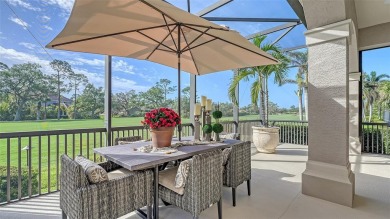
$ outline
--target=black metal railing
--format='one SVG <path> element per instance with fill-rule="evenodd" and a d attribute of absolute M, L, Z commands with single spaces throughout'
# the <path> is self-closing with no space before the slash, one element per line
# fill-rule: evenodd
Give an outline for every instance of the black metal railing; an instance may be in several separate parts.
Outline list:
<path fill-rule="evenodd" d="M 362 152 L 381 154 L 390 154 L 390 133 L 389 124 L 387 123 L 363 123 L 361 145 L 362 143 Z"/>
<path fill-rule="evenodd" d="M 279 139 L 280 143 L 298 144 L 303 145 L 308 145 L 308 122 L 306 121 L 295 121 L 283 120 L 280 120 L 276 121 L 271 121 L 272 125 L 280 128 L 279 131 Z"/>
<path fill-rule="evenodd" d="M 106 128 L 96 128 L 94 129 L 60 130 L 46 131 L 21 132 L 7 133 L 0 133 L 0 204 L 4 204 L 40 195 L 58 191 L 60 188 L 59 184 L 60 162 L 60 155 L 66 154 L 73 158 L 78 155 L 82 155 L 94 161 L 103 161 L 102 157 L 96 155 L 93 151 L 94 148 L 106 146 Z M 117 137 L 140 136 L 145 140 L 149 139 L 149 131 L 142 126 L 133 126 L 131 127 L 114 127 L 111 132 L 112 144 Z M 193 128 L 192 124 L 182 124 L 182 136 L 189 136 L 193 135 Z M 178 130 L 175 131 L 177 137 Z"/>
<path fill-rule="evenodd" d="M 67 154 L 73 158 L 79 154 L 95 161 L 103 161 L 103 158 L 97 155 L 93 151 L 94 148 L 106 146 L 106 128 L 97 128 L 93 129 L 61 130 L 6 133 L 0 133 L 0 205 L 48 193 L 59 191 L 60 154 Z M 382 123 L 363 123 L 362 152 L 385 154 L 390 154 L 390 129 L 388 124 Z M 308 145 L 308 123 L 304 121 L 272 120 L 271 125 L 279 127 L 280 142 L 284 143 Z M 260 120 L 243 120 L 238 123 L 231 121 L 224 121 L 220 123 L 224 126 L 224 132 L 229 133 L 240 133 L 241 140 L 248 141 L 252 141 L 252 126 L 256 126 L 260 125 Z M 116 137 L 139 136 L 146 140 L 150 139 L 150 135 L 148 130 L 142 126 L 133 126 L 131 127 L 115 127 L 111 129 L 112 145 Z M 189 136 L 193 135 L 193 124 L 182 124 L 182 136 Z M 178 130 L 175 130 L 176 136 L 178 135 Z"/>
<path fill-rule="evenodd" d="M 308 125 L 307 121 L 303 121 L 281 120 L 271 120 L 270 123 L 273 126 L 279 127 L 279 139 L 280 143 L 286 143 L 295 144 L 308 145 Z M 241 120 L 238 125 L 238 133 L 240 133 L 241 139 L 245 141 L 252 141 L 252 126 L 260 126 L 260 120 Z"/>

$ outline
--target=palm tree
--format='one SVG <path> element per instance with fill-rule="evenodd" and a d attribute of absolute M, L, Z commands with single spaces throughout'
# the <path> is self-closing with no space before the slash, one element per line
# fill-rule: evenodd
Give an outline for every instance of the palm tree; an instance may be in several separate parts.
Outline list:
<path fill-rule="evenodd" d="M 297 76 L 295 81 L 288 81 L 287 79 L 286 83 L 291 83 L 291 82 L 298 85 L 298 90 L 296 95 L 301 94 L 299 97 L 299 101 L 303 106 L 302 101 L 302 92 L 299 90 L 303 90 L 304 101 L 305 115 L 305 119 L 308 120 L 308 51 L 307 50 L 303 51 L 287 52 L 291 60 L 291 66 L 289 67 L 297 67 L 298 69 Z M 300 112 L 300 116 L 300 117 L 304 117 L 301 114 Z"/>
<path fill-rule="evenodd" d="M 369 107 L 369 122 L 373 121 L 372 120 L 373 105 L 374 105 L 376 101 L 379 97 L 378 89 L 379 83 L 385 79 L 386 78 L 390 78 L 390 76 L 385 74 L 381 74 L 379 75 L 374 71 L 373 70 L 370 74 L 364 73 L 363 76 L 364 80 L 363 85 L 363 96 L 364 100 L 363 103 L 364 107 Z M 365 118 L 365 113 L 364 116 Z"/>
<path fill-rule="evenodd" d="M 229 87 L 229 95 L 232 102 L 237 105 L 238 103 L 236 93 L 235 91 L 240 81 L 248 81 L 251 79 L 255 79 L 251 86 L 251 102 L 255 105 L 257 105 L 260 98 L 259 114 L 262 119 L 262 125 L 268 128 L 268 100 L 269 96 L 268 89 L 268 81 L 269 77 L 273 74 L 274 78 L 274 82 L 280 86 L 286 78 L 288 68 L 289 60 L 278 45 L 267 43 L 265 42 L 266 36 L 256 36 L 253 40 L 253 44 L 260 48 L 262 50 L 268 53 L 281 62 L 279 64 L 275 65 L 259 66 L 240 69 L 238 70 L 238 74 L 235 75 L 232 80 Z"/>
<path fill-rule="evenodd" d="M 379 93 L 378 109 L 378 113 L 379 119 L 382 119 L 382 109 L 386 110 L 389 107 L 390 103 L 390 81 L 384 81 L 379 84 L 378 95 Z"/>
<path fill-rule="evenodd" d="M 286 79 L 281 83 L 286 84 L 295 84 L 299 87 L 298 88 L 295 92 L 298 98 L 298 102 L 299 118 L 301 120 L 303 120 L 303 112 L 302 108 L 303 108 L 302 96 L 304 88 L 308 84 L 306 84 L 304 79 L 302 78 L 302 74 L 299 73 L 299 70 L 296 76 L 296 79 Z M 306 111 L 307 113 L 307 110 Z M 307 117 L 306 118 L 307 120 Z"/>

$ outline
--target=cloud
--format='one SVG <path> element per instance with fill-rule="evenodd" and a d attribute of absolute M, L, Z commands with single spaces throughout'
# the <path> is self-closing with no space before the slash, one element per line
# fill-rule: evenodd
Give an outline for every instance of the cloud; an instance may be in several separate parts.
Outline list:
<path fill-rule="evenodd" d="M 130 74 L 135 74 L 134 71 L 134 66 L 130 65 L 126 62 L 122 60 L 117 60 L 119 61 L 113 61 L 112 64 L 112 70 L 115 72 L 120 72 Z M 79 65 L 80 66 L 85 64 L 88 65 L 99 68 L 104 67 L 105 63 L 105 61 L 100 59 L 91 59 L 79 58 L 74 59 L 76 60 L 69 62 L 75 65 Z"/>
<path fill-rule="evenodd" d="M 51 31 L 54 29 L 52 28 L 51 27 L 47 25 L 43 25 L 43 29 L 44 28 Z"/>
<path fill-rule="evenodd" d="M 118 60 L 120 61 L 114 61 L 113 64 L 113 71 L 117 71 L 129 74 L 135 74 L 134 71 L 134 66 L 130 65 L 128 65 L 128 63 L 122 60 Z"/>
<path fill-rule="evenodd" d="M 76 58 L 75 61 L 76 61 L 75 64 L 78 65 L 83 65 L 85 64 L 96 67 L 103 67 L 105 63 L 104 60 L 96 59 L 91 59 L 93 60 L 89 59 L 81 58 Z"/>
<path fill-rule="evenodd" d="M 40 64 L 42 68 L 42 72 L 48 74 L 52 74 L 56 73 L 50 68 L 50 61 L 39 57 L 38 56 L 10 49 L 0 46 L 0 62 L 6 63 L 9 66 L 16 64 L 31 62 Z M 151 87 L 149 87 L 140 85 L 135 81 L 119 77 L 112 77 L 113 89 L 114 93 L 120 92 L 124 92 L 133 89 L 137 91 L 145 91 Z M 98 73 L 88 70 L 84 68 L 74 67 L 73 69 L 76 73 L 80 73 L 86 75 L 90 83 L 97 87 L 104 87 L 105 78 L 102 72 Z M 104 65 L 104 61 L 96 59 L 95 62 Z M 93 59 L 91 63 L 95 61 Z M 78 58 L 82 60 L 82 58 Z"/>
<path fill-rule="evenodd" d="M 27 27 L 29 27 L 29 24 L 21 19 L 14 16 L 10 16 L 12 17 L 9 17 L 9 20 L 21 26 L 25 29 Z"/>
<path fill-rule="evenodd" d="M 48 15 L 44 15 L 40 17 L 40 20 L 43 22 L 47 22 L 51 20 L 51 17 L 47 16 Z"/>
<path fill-rule="evenodd" d="M 35 11 L 41 11 L 41 9 L 37 7 L 32 6 L 31 4 L 22 0 L 6 0 L 9 4 L 13 6 L 20 7 L 30 10 Z"/>
<path fill-rule="evenodd" d="M 138 85 L 135 81 L 119 77 L 113 76 L 112 79 L 112 84 L 113 92 L 115 93 L 122 92 L 126 92 L 130 90 L 131 89 L 133 89 L 137 91 L 145 91 L 151 87 L 146 86 Z M 95 72 L 92 72 L 86 69 L 80 68 L 75 68 L 73 69 L 76 73 L 85 75 L 88 79 L 89 83 L 93 84 L 96 87 L 104 87 L 105 83 L 105 78 L 104 74 L 100 74 Z"/>
<path fill-rule="evenodd" d="M 38 47 L 34 44 L 25 42 L 22 42 L 18 44 L 25 47 L 28 49 L 32 50 L 37 48 Z"/>
<path fill-rule="evenodd" d="M 29 62 L 37 63 L 43 66 L 48 65 L 49 65 L 49 61 L 41 59 L 36 56 L 21 52 L 17 51 L 13 49 L 8 49 L 1 46 L 0 47 L 0 60 L 1 62 L 9 64 L 9 65 L 18 64 Z"/>
<path fill-rule="evenodd" d="M 74 2 L 74 0 L 42 0 L 42 2 L 47 4 L 50 5 L 59 7 L 61 9 L 68 14 L 72 9 Z"/>

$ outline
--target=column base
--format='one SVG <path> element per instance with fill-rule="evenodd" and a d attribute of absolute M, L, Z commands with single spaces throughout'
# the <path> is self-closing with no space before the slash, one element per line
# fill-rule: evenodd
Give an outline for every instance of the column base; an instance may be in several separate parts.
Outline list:
<path fill-rule="evenodd" d="M 359 155 L 360 155 L 362 150 L 360 141 L 358 137 L 357 138 L 351 137 L 350 138 L 350 151 L 349 149 L 350 154 Z"/>
<path fill-rule="evenodd" d="M 307 163 L 307 167 L 302 176 L 302 193 L 307 195 L 322 199 L 350 207 L 353 207 L 353 203 L 355 187 L 355 174 L 351 171 L 350 164 L 346 166 L 342 166 L 309 160 Z"/>

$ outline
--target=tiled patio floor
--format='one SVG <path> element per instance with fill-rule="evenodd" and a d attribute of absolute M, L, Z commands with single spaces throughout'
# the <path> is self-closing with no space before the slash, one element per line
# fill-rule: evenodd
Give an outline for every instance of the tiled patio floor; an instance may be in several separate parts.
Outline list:
<path fill-rule="evenodd" d="M 356 219 L 361 218 L 390 218 L 390 156 L 382 156 L 365 154 L 361 156 L 350 156 L 352 168 L 356 175 L 356 194 L 353 208 L 343 206 L 307 196 L 301 194 L 301 174 L 304 170 L 307 157 L 307 146 L 283 144 L 278 147 L 276 154 L 253 154 L 252 159 L 252 196 L 248 197 L 246 191 L 246 185 L 240 186 L 237 190 L 237 207 L 231 207 L 231 189 L 224 187 L 223 200 L 223 219 L 266 218 L 341 218 L 345 219 L 350 218 Z M 59 193 L 36 198 L 0 207 L 0 219 L 10 219 L 42 219 L 61 218 L 59 206 Z M 160 218 L 169 219 L 179 219 L 192 218 L 189 214 L 174 207 L 160 207 Z M 213 206 L 201 214 L 200 218 L 217 218 L 217 207 Z M 130 214 L 121 218 L 132 219 L 140 218 L 134 214 Z"/>

